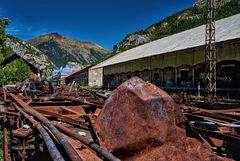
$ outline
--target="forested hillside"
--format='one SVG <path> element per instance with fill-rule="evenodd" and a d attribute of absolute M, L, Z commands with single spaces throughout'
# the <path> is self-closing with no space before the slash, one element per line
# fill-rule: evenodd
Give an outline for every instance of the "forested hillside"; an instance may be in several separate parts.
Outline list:
<path fill-rule="evenodd" d="M 123 41 L 120 42 L 114 46 L 114 52 L 116 53 L 121 52 L 145 43 L 158 39 L 177 33 L 183 31 L 199 26 L 205 24 L 206 20 L 206 5 L 205 0 L 198 0 L 193 6 L 187 9 L 177 13 L 162 20 L 150 26 L 146 29 L 142 30 L 129 34 L 125 37 Z M 216 20 L 217 20 L 231 16 L 240 13 L 240 0 L 216 0 Z"/>

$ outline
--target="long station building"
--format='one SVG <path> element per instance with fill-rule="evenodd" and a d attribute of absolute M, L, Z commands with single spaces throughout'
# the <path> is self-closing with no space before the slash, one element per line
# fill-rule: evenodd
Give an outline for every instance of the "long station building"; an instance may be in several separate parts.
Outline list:
<path fill-rule="evenodd" d="M 196 87 L 199 82 L 204 85 L 205 71 L 205 25 L 204 25 L 179 33 L 160 39 L 151 42 L 117 54 L 110 58 L 94 66 L 89 69 L 89 78 L 88 82 L 90 86 L 117 86 L 133 76 L 138 76 L 147 81 L 162 87 Z M 238 14 L 227 18 L 216 21 L 216 41 L 217 63 L 217 88 L 240 88 L 240 14 Z"/>

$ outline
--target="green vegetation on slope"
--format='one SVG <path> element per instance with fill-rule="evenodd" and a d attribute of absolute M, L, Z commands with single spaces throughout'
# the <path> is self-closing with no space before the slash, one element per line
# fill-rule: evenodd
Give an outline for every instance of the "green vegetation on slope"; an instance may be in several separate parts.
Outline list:
<path fill-rule="evenodd" d="M 8 56 L 11 51 L 12 50 L 8 47 L 4 45 L 4 43 L 6 39 L 5 29 L 8 24 L 10 23 L 9 19 L 5 18 L 4 19 L 0 19 L 0 62 L 3 61 L 4 57 Z"/>
<path fill-rule="evenodd" d="M 54 40 L 51 39 L 47 41 L 40 44 L 35 47 L 39 49 L 40 49 L 58 68 L 63 67 L 70 61 L 73 62 L 75 61 L 75 58 L 71 55 L 67 54 L 67 52 L 59 46 Z"/>
<path fill-rule="evenodd" d="M 199 0 L 199 2 L 187 9 L 177 13 L 164 19 L 157 23 L 152 25 L 149 27 L 147 29 L 135 32 L 136 33 L 129 34 L 125 37 L 123 41 L 120 42 L 114 46 L 114 52 L 121 52 L 151 41 L 153 41 L 170 35 L 190 29 L 201 25 L 205 24 L 206 20 L 205 21 L 206 13 L 206 6 L 204 2 Z M 231 16 L 240 13 L 240 1 L 238 0 L 216 0 L 216 20 L 217 20 Z M 142 43 L 138 43 L 136 39 L 132 39 L 130 38 L 134 35 L 145 36 L 149 39 Z"/>
<path fill-rule="evenodd" d="M 49 33 L 51 34 L 42 35 L 34 38 L 28 41 L 28 43 L 29 43 L 37 48 L 47 55 L 48 58 L 58 67 L 63 67 L 68 64 L 71 63 L 76 63 L 84 66 L 93 63 L 100 61 L 110 56 L 111 52 L 93 43 L 84 41 L 80 41 L 61 35 L 57 33 Z"/>

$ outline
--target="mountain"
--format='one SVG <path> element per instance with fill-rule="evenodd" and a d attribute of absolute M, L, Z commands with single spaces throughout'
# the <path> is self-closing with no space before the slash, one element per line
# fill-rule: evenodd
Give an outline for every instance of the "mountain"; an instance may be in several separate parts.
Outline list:
<path fill-rule="evenodd" d="M 49 34 L 43 35 L 32 39 L 28 41 L 27 42 L 34 46 L 41 51 L 46 54 L 47 57 L 58 67 L 62 67 L 69 64 L 79 64 L 83 66 L 89 64 L 90 64 L 101 61 L 111 55 L 111 51 L 109 51 L 103 48 L 98 45 L 91 42 L 79 41 L 75 39 L 69 38 L 65 36 L 61 35 L 57 33 L 51 33 Z"/>
<path fill-rule="evenodd" d="M 8 35 L 4 43 L 7 46 L 15 53 L 19 55 L 23 58 L 27 60 L 34 65 L 40 69 L 43 70 L 43 74 L 46 76 L 50 74 L 53 69 L 57 67 L 49 60 L 49 59 L 44 53 L 37 49 L 33 46 L 29 44 L 24 41 L 18 39 L 12 36 Z"/>
<path fill-rule="evenodd" d="M 140 45 L 143 44 L 177 33 L 202 25 L 206 23 L 206 0 L 198 0 L 194 5 L 187 9 L 177 13 L 162 20 L 157 23 L 154 24 L 143 30 L 138 31 L 127 35 L 121 42 L 117 43 L 114 47 L 114 53 L 116 53 L 121 52 Z M 216 0 L 216 20 L 217 20 L 234 15 L 240 13 L 240 0 Z"/>

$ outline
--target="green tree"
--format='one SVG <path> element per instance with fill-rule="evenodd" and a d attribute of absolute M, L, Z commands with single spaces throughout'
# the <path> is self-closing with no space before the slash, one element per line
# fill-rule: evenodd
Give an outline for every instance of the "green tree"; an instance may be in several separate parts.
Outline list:
<path fill-rule="evenodd" d="M 8 64 L 4 67 L 0 69 L 0 84 L 15 84 L 17 82 L 21 82 L 27 78 L 29 78 L 31 74 L 30 68 L 28 66 L 23 60 L 24 59 L 18 59 Z"/>
<path fill-rule="evenodd" d="M 6 37 L 5 30 L 6 26 L 10 23 L 9 19 L 5 18 L 1 19 L 0 20 L 0 55 L 6 56 L 9 51 L 9 48 L 4 45 L 4 44 Z"/>
<path fill-rule="evenodd" d="M 18 59 L 8 64 L 4 67 L 0 67 L 0 84 L 13 84 L 17 82 L 21 82 L 22 81 L 30 76 L 31 72 L 28 66 L 23 60 L 24 59 Z M 5 32 L 6 26 L 10 23 L 9 19 L 5 18 L 4 19 L 0 19 L 0 64 L 4 59 L 4 57 L 8 56 L 10 51 L 11 51 L 9 47 L 6 47 L 4 43 L 7 37 L 6 33 Z"/>
<path fill-rule="evenodd" d="M 0 54 L 0 63 L 2 63 L 3 62 L 4 58 L 3 54 Z"/>

